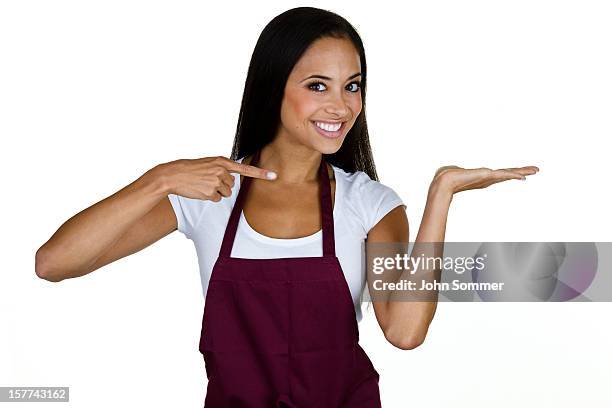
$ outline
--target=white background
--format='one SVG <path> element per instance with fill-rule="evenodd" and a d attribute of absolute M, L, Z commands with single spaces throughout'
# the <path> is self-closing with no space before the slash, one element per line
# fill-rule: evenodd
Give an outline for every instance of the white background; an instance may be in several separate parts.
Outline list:
<path fill-rule="evenodd" d="M 536 165 L 542 170 L 525 181 L 513 180 L 484 189 L 458 193 L 453 199 L 446 232 L 447 241 L 608 241 L 610 236 L 608 139 L 612 134 L 612 7 L 606 1 L 433 1 L 392 3 L 343 1 L 301 3 L 290 1 L 245 2 L 129 1 L 3 1 L 0 6 L 0 116 L 2 192 L 2 271 L 0 275 L 0 386 L 70 386 L 70 407 L 201 407 L 205 391 L 204 364 L 197 348 L 203 304 L 194 245 L 177 232 L 140 252 L 80 278 L 53 284 L 35 277 L 34 252 L 70 217 L 127 185 L 156 164 L 177 159 L 230 154 L 248 63 L 260 32 L 274 16 L 294 6 L 311 5 L 331 10 L 350 20 L 364 39 L 368 65 L 367 118 L 380 181 L 396 190 L 407 204 L 411 241 L 416 237 L 428 186 L 436 167 L 449 164 L 493 168 Z M 423 346 L 406 352 L 387 344 L 370 308 L 360 326 L 362 343 L 380 373 L 383 407 L 575 407 L 610 407 L 611 358 L 610 303 L 441 303 Z"/>

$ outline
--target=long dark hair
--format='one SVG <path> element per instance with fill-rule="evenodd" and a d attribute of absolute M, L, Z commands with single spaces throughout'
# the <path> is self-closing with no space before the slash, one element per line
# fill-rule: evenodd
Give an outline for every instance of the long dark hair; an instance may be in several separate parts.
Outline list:
<path fill-rule="evenodd" d="M 362 110 L 338 151 L 332 154 L 324 154 L 324 160 L 349 172 L 362 171 L 369 175 L 371 179 L 378 180 L 370 147 L 365 113 L 367 70 L 365 52 L 361 38 L 353 26 L 341 16 L 329 11 L 311 7 L 297 7 L 284 12 L 271 20 L 261 33 L 253 52 L 247 75 L 231 158 L 235 160 L 252 154 L 272 141 L 280 124 L 280 110 L 287 80 L 295 65 L 306 50 L 315 40 L 326 37 L 351 40 L 360 56 Z"/>

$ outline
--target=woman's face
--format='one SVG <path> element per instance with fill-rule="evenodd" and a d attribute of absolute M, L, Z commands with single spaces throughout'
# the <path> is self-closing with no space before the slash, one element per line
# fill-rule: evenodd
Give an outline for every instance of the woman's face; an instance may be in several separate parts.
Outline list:
<path fill-rule="evenodd" d="M 325 154 L 335 153 L 341 146 L 347 133 L 352 127 L 362 108 L 361 90 L 360 83 L 362 79 L 359 54 L 351 42 L 345 39 L 323 38 L 312 43 L 294 67 L 286 83 L 281 109 L 281 122 L 278 137 L 286 138 L 289 143 L 302 145 Z M 319 125 L 328 129 L 319 129 Z M 340 130 L 335 130 L 341 124 Z"/>

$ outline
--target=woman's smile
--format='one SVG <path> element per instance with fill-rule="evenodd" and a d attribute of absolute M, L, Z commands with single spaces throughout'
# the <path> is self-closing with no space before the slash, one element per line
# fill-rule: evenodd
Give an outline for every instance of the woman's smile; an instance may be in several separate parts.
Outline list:
<path fill-rule="evenodd" d="M 338 123 L 334 123 L 317 121 L 310 121 L 313 126 L 318 133 L 323 136 L 327 138 L 335 139 L 341 137 L 346 127 L 346 121 L 342 122 L 338 128 Z"/>

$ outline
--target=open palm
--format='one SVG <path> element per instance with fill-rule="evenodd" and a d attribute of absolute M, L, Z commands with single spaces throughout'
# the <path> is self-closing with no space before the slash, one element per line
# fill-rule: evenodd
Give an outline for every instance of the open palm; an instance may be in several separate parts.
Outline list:
<path fill-rule="evenodd" d="M 532 175 L 538 172 L 539 168 L 535 166 L 529 166 L 514 168 L 506 168 L 493 170 L 489 168 L 483 168 L 467 169 L 452 165 L 440 167 L 436 172 L 433 181 L 442 183 L 450 188 L 453 193 L 473 189 L 479 189 L 487 187 L 493 184 L 512 179 L 518 179 L 525 180 L 527 175 Z"/>

